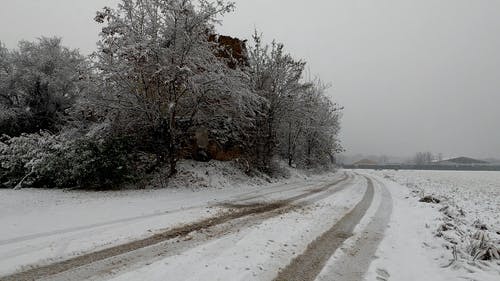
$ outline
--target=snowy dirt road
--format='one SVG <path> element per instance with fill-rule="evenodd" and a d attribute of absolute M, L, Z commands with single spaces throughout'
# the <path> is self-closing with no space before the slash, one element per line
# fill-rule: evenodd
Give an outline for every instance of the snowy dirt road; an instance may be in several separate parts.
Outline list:
<path fill-rule="evenodd" d="M 342 172 L 327 177 L 249 190 L 234 190 L 221 193 L 206 193 L 186 199 L 184 193 L 175 198 L 183 203 L 161 209 L 149 214 L 133 212 L 127 217 L 112 217 L 108 220 L 33 233 L 14 234 L 0 239 L 0 280 L 251 280 L 362 280 L 370 264 L 391 215 L 392 202 L 390 194 L 382 182 L 368 176 L 362 176 L 352 172 Z M 120 240 L 112 240 L 113 234 L 128 232 L 128 236 Z M 138 205 L 149 203 L 154 207 L 155 198 L 140 199 Z M 343 255 L 348 248 L 351 253 Z"/>

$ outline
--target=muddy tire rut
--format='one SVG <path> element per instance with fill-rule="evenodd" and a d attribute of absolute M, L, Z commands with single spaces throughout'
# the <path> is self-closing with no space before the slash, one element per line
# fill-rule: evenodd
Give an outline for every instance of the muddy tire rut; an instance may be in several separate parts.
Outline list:
<path fill-rule="evenodd" d="M 304 281 L 315 280 L 327 262 L 334 253 L 347 239 L 353 235 L 353 230 L 363 217 L 373 201 L 374 193 L 374 186 L 371 179 L 367 178 L 368 183 L 368 187 L 361 201 L 348 213 L 332 227 L 309 244 L 306 250 L 300 255 L 295 258 L 287 267 L 280 271 L 278 275 L 274 280 L 277 281 Z"/>

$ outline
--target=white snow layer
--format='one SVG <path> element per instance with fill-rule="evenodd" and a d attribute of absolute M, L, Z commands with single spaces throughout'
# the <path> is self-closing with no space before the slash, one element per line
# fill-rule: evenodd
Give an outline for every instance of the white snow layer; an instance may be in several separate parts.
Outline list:
<path fill-rule="evenodd" d="M 477 230 L 473 223 L 480 221 L 486 225 L 492 242 L 500 246 L 498 233 L 500 208 L 500 172 L 417 171 L 386 171 L 370 171 L 371 175 L 386 183 L 392 194 L 394 202 L 394 209 L 389 227 L 372 263 L 365 280 L 461 280 L 496 281 L 500 280 L 500 260 L 485 261 L 475 260 L 465 252 L 471 241 L 471 237 Z M 430 204 L 417 201 L 428 194 L 442 200 L 440 204 Z M 456 229 L 442 231 L 441 227 L 445 223 L 455 224 Z M 454 256 L 453 247 L 459 253 Z"/>
<path fill-rule="evenodd" d="M 213 161 L 209 163 L 186 162 L 182 164 L 181 176 L 172 184 L 179 187 L 184 181 L 184 188 L 176 188 L 107 192 L 92 192 L 30 189 L 16 190 L 0 190 L 0 276 L 15 272 L 33 264 L 42 265 L 62 260 L 67 258 L 146 237 L 172 227 L 214 216 L 221 210 L 216 203 L 233 200 L 239 196 L 269 188 L 291 187 L 317 184 L 328 181 L 338 175 L 330 174 L 315 176 L 309 176 L 293 170 L 290 179 L 283 179 L 274 183 L 263 184 L 263 180 L 249 178 L 230 164 Z"/>
<path fill-rule="evenodd" d="M 316 187 L 339 178 L 341 173 L 318 176 L 308 176 L 295 172 L 291 179 L 265 184 L 260 179 L 248 184 L 248 178 L 228 166 L 217 167 L 222 164 L 208 164 L 191 172 L 193 163 L 183 163 L 185 170 L 184 178 L 178 179 L 174 186 L 184 185 L 188 188 L 109 192 L 93 192 L 46 190 L 0 190 L 0 277 L 34 264 L 44 264 L 141 238 L 181 224 L 213 216 L 221 210 L 215 204 L 240 198 L 254 193 L 271 200 L 294 195 L 293 188 L 307 186 Z M 361 172 L 370 176 L 378 187 L 385 186 L 392 196 L 393 208 L 389 223 L 364 280 L 426 280 L 430 281 L 455 280 L 500 281 L 500 266 L 498 261 L 475 261 L 465 255 L 469 236 L 474 233 L 478 220 L 484 225 L 493 243 L 499 242 L 500 173 L 490 172 L 373 171 Z M 280 269 L 305 250 L 309 243 L 332 226 L 360 200 L 367 186 L 363 177 L 355 177 L 350 187 L 318 201 L 310 208 L 300 209 L 266 219 L 192 247 L 178 255 L 171 255 L 123 272 L 110 273 L 106 278 L 119 280 L 272 280 Z M 329 261 L 321 277 L 340 259 L 349 254 L 349 250 L 362 235 L 383 198 L 376 192 L 372 205 L 354 233 Z M 417 202 L 424 195 L 432 195 L 443 200 L 439 205 Z M 448 221 L 464 232 L 458 235 L 456 230 L 439 231 L 440 227 Z M 263 195 L 266 188 L 284 191 L 276 194 Z M 453 244 L 457 248 L 458 258 L 453 255 Z"/>

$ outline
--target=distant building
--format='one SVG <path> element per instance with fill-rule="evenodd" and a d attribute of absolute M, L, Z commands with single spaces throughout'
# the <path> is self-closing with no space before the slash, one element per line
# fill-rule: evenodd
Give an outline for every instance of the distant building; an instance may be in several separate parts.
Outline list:
<path fill-rule="evenodd" d="M 484 165 L 488 165 L 491 163 L 484 161 L 466 157 L 457 157 L 459 158 L 454 158 L 441 161 L 437 162 L 438 165 L 453 166 L 469 166 Z"/>

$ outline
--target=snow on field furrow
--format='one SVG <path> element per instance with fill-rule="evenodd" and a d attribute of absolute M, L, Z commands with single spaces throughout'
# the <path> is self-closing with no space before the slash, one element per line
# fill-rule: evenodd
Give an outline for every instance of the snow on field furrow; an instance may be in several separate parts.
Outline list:
<path fill-rule="evenodd" d="M 465 215 L 468 221 L 473 221 L 479 218 L 484 223 L 493 227 L 500 227 L 500 196 L 500 172 L 473 172 L 451 171 L 386 171 L 382 172 L 401 184 L 408 185 L 415 190 L 421 190 L 427 195 L 436 195 L 453 203 L 467 211 Z"/>
<path fill-rule="evenodd" d="M 420 222 L 420 229 L 417 229 L 421 248 L 427 251 L 430 260 L 442 267 L 440 273 L 449 277 L 445 277 L 425 280 L 452 280 L 456 279 L 475 280 L 500 280 L 500 261 L 496 260 L 486 261 L 476 260 L 471 254 L 471 242 L 475 243 L 474 234 L 478 235 L 482 232 L 489 236 L 488 245 L 495 245 L 500 249 L 500 236 L 498 232 L 500 227 L 500 172 L 471 172 L 439 171 L 378 171 L 371 173 L 408 187 L 408 204 L 413 205 L 412 210 L 420 215 L 415 217 L 414 222 Z M 442 200 L 440 204 L 430 204 L 417 202 L 424 196 L 430 195 Z M 394 252 L 382 254 L 386 257 L 394 256 Z M 407 257 L 421 256 L 407 253 Z M 387 260 L 384 264 L 391 266 L 391 262 Z M 403 227 L 411 229 L 411 225 Z"/>

